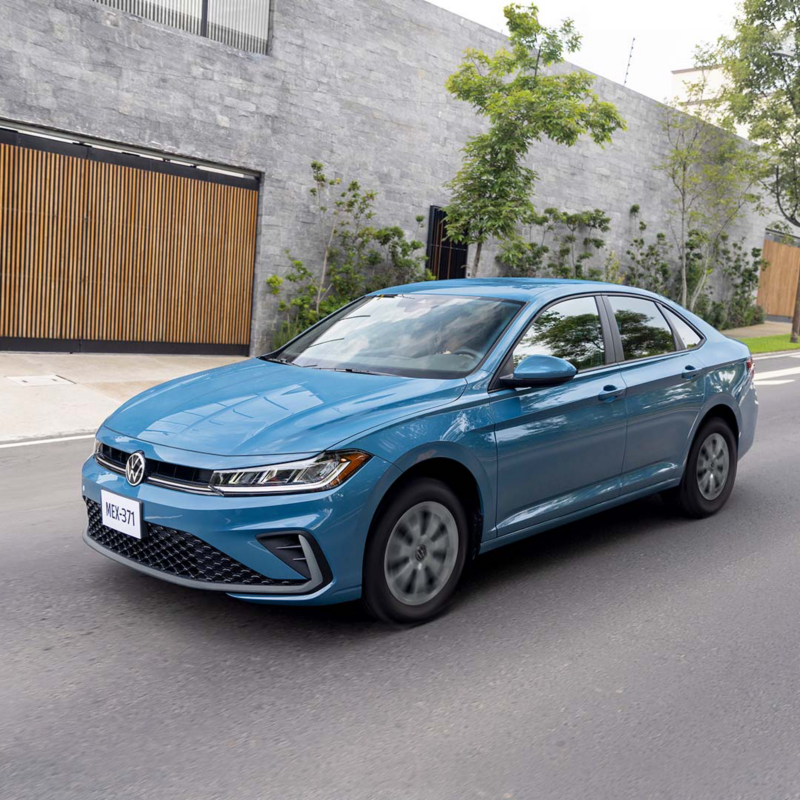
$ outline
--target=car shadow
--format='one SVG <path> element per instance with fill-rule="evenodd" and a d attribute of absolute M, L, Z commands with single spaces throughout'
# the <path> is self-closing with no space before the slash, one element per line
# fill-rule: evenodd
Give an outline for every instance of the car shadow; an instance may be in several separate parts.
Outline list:
<path fill-rule="evenodd" d="M 104 597 L 120 613 L 128 603 L 136 608 L 137 619 L 149 619 L 148 624 L 171 625 L 183 631 L 188 622 L 192 630 L 204 637 L 252 646 L 254 637 L 272 645 L 303 641 L 305 648 L 341 647 L 341 643 L 399 635 L 415 629 L 404 626 L 391 626 L 372 620 L 357 602 L 325 606 L 283 606 L 249 603 L 232 599 L 223 593 L 199 591 L 178 586 L 145 576 L 115 564 L 101 566 L 115 600 Z M 476 602 L 491 602 L 491 596 L 507 584 L 520 580 L 528 582 L 557 565 L 589 556 L 598 549 L 613 546 L 622 540 L 663 534 L 664 529 L 686 524 L 656 497 L 643 499 L 557 528 L 503 547 L 480 557 L 469 571 L 453 606 L 436 624 L 444 624 Z"/>
<path fill-rule="evenodd" d="M 662 534 L 665 527 L 680 527 L 687 522 L 686 518 L 678 515 L 658 496 L 651 496 L 563 525 L 504 546 L 481 556 L 470 573 L 471 591 L 491 591 L 495 585 L 522 575 L 528 579 L 561 563 L 588 556 L 594 551 L 611 547 L 624 540 Z"/>

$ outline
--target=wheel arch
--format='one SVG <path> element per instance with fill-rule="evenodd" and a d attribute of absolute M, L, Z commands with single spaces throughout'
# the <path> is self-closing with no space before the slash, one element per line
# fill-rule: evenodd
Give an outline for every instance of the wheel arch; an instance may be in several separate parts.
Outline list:
<path fill-rule="evenodd" d="M 739 419 L 736 413 L 730 405 L 724 402 L 716 402 L 706 409 L 699 417 L 698 422 L 691 438 L 691 442 L 693 442 L 697 434 L 704 424 L 710 419 L 717 418 L 722 420 L 728 424 L 732 431 L 738 448 L 740 433 L 740 424 Z"/>
<path fill-rule="evenodd" d="M 469 522 L 470 549 L 468 558 L 473 559 L 479 551 L 486 522 L 485 496 L 478 479 L 472 470 L 462 461 L 449 455 L 436 454 L 407 465 L 386 490 L 373 514 L 368 535 L 371 535 L 377 521 L 385 508 L 404 487 L 421 478 L 432 478 L 440 481 L 450 488 L 462 503 Z"/>

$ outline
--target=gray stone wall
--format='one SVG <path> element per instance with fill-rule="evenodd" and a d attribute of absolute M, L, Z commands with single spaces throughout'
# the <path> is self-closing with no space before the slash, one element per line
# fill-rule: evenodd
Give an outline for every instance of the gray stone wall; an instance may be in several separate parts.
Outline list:
<path fill-rule="evenodd" d="M 274 0 L 271 55 L 246 53 L 113 10 L 90 0 L 0 0 L 0 118 L 16 121 L 259 171 L 262 176 L 253 327 L 253 350 L 260 351 L 275 322 L 274 300 L 267 295 L 264 280 L 269 274 L 285 272 L 287 247 L 311 265 L 322 247 L 309 201 L 310 161 L 317 158 L 345 179 L 355 178 L 379 192 L 378 222 L 415 229 L 414 216 L 448 200 L 443 186 L 457 170 L 464 141 L 481 127 L 469 107 L 450 99 L 443 85 L 468 45 L 492 51 L 504 44 L 504 37 L 420 0 Z M 576 211 L 599 207 L 613 218 L 607 246 L 622 256 L 630 239 L 629 207 L 638 202 L 651 230 L 666 229 L 669 192 L 665 177 L 652 168 L 667 149 L 660 125 L 662 105 L 600 77 L 595 88 L 602 98 L 616 103 L 629 126 L 605 150 L 585 140 L 570 150 L 544 142 L 534 148 L 530 162 L 539 174 L 536 204 Z M 764 221 L 750 214 L 735 233 L 757 247 L 763 240 Z M 484 256 L 482 274 L 495 274 L 497 266 L 490 246 Z"/>

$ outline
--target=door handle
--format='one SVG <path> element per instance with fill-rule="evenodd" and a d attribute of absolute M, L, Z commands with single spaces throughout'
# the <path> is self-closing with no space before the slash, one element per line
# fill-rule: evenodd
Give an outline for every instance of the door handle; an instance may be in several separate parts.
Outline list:
<path fill-rule="evenodd" d="M 693 380 L 698 377 L 700 373 L 697 368 L 691 365 L 687 365 L 682 373 L 682 378 L 688 380 Z"/>
<path fill-rule="evenodd" d="M 624 394 L 624 389 L 613 385 L 606 385 L 598 395 L 598 399 L 603 402 L 612 402 Z"/>

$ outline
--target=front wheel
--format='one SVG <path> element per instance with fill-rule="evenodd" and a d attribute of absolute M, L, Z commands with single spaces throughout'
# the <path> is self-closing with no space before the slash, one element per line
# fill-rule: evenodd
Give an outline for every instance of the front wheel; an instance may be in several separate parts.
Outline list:
<path fill-rule="evenodd" d="M 464 568 L 468 549 L 468 527 L 466 514 L 457 497 L 446 485 L 434 479 L 418 479 L 402 489 L 379 516 L 368 541 L 364 563 L 363 588 L 363 602 L 372 615 L 381 620 L 402 623 L 419 623 L 432 618 L 441 612 L 452 598 Z"/>
<path fill-rule="evenodd" d="M 679 509 L 690 517 L 700 518 L 709 516 L 720 510 L 727 501 L 733 489 L 736 476 L 738 456 L 735 436 L 726 422 L 718 418 L 712 418 L 703 425 L 697 434 L 690 450 L 681 484 L 667 495 Z"/>

